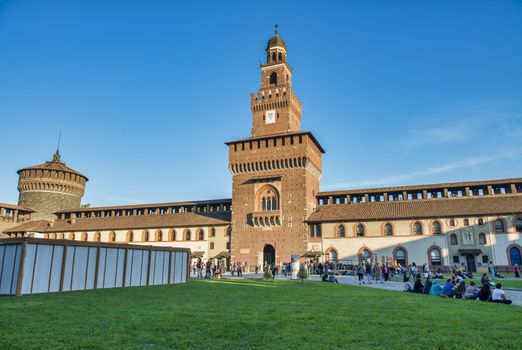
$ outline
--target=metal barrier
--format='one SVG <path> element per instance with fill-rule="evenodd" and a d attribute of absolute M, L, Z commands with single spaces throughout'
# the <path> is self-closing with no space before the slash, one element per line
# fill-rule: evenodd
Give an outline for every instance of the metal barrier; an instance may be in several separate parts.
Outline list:
<path fill-rule="evenodd" d="M 11 239 L 0 239 L 0 295 L 16 295 L 107 288 L 184 283 L 188 281 L 190 262 L 190 249 L 152 246 L 64 240 L 55 240 L 31 238 L 13 238 Z"/>

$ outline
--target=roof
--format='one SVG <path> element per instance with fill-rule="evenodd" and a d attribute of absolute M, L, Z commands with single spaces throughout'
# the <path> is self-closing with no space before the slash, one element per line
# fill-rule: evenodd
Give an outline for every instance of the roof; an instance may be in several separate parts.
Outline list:
<path fill-rule="evenodd" d="M 522 183 L 522 178 L 508 178 L 506 179 L 502 179 L 482 181 L 473 181 L 461 182 L 445 183 L 401 186 L 376 188 L 358 189 L 332 191 L 320 192 L 316 196 L 326 196 L 343 195 L 367 193 L 399 192 L 400 191 L 425 190 L 433 189 L 452 188 L 472 187 L 515 183 Z"/>
<path fill-rule="evenodd" d="M 275 134 L 259 136 L 255 137 L 251 137 L 238 140 L 225 142 L 226 145 L 236 144 L 238 143 L 250 141 L 254 141 L 274 138 L 288 136 L 294 136 L 305 135 L 309 136 L 322 153 L 326 152 L 311 132 L 305 131 L 301 131 L 303 132 L 292 132 Z"/>
<path fill-rule="evenodd" d="M 58 154 L 58 150 L 54 155 L 53 160 L 45 163 L 29 167 L 23 168 L 17 171 L 17 174 L 20 174 L 22 171 L 35 169 L 48 170 L 52 170 L 66 172 L 78 175 L 85 178 L 88 182 L 88 178 L 84 175 L 66 166 L 65 163 L 61 162 L 59 152 Z"/>
<path fill-rule="evenodd" d="M 0 208 L 5 208 L 19 210 L 31 212 L 35 212 L 34 210 L 28 207 L 24 206 L 14 205 L 15 204 L 1 203 L 0 201 Z"/>
<path fill-rule="evenodd" d="M 232 199 L 228 198 L 226 199 L 207 200 L 195 201 L 173 202 L 160 203 L 142 204 L 131 205 L 115 206 L 94 207 L 82 208 L 69 209 L 65 209 L 55 212 L 55 214 L 77 212 L 88 212 L 104 210 L 122 210 L 129 209 L 152 208 L 164 207 L 179 206 L 190 206 L 199 205 L 216 204 L 223 203 L 232 204 Z"/>
<path fill-rule="evenodd" d="M 156 215 L 122 216 L 86 218 L 55 220 L 51 227 L 48 221 L 43 220 L 33 227 L 29 225 L 38 221 L 31 222 L 17 226 L 6 231 L 7 232 L 17 232 L 34 231 L 47 233 L 56 232 L 87 231 L 133 229 L 166 228 L 180 227 L 201 226 L 226 225 L 230 223 L 231 217 L 230 212 L 224 212 L 220 213 L 183 213 Z"/>
<path fill-rule="evenodd" d="M 276 34 L 271 37 L 268 41 L 266 50 L 267 50 L 271 47 L 278 46 L 286 47 L 286 45 L 282 37 L 276 33 Z"/>
<path fill-rule="evenodd" d="M 317 210 L 306 220 L 309 222 L 325 222 L 348 221 L 375 220 L 389 220 L 400 219 L 423 218 L 453 217 L 479 215 L 494 215 L 518 213 L 522 213 L 522 195 L 503 195 L 501 196 L 475 197 L 465 197 L 446 199 L 416 200 L 406 201 L 378 202 L 350 204 L 336 204 L 319 206 Z"/>
<path fill-rule="evenodd" d="M 6 233 L 31 232 L 43 232 L 49 228 L 49 223 L 51 223 L 51 221 L 45 220 L 33 220 L 35 221 L 30 221 L 11 228 L 4 231 Z"/>

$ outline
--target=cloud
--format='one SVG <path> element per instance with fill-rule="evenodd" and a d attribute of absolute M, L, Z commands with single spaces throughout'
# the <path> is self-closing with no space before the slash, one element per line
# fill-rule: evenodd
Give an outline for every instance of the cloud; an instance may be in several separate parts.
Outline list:
<path fill-rule="evenodd" d="M 360 181 L 336 184 L 328 185 L 324 187 L 325 189 L 350 188 L 355 188 L 376 187 L 387 186 L 401 183 L 410 180 L 425 176 L 433 175 L 447 172 L 462 168 L 472 167 L 508 158 L 513 158 L 519 155 L 521 152 L 507 152 L 486 157 L 474 158 L 470 158 L 457 162 L 434 167 L 419 171 L 406 173 L 367 181 Z"/>

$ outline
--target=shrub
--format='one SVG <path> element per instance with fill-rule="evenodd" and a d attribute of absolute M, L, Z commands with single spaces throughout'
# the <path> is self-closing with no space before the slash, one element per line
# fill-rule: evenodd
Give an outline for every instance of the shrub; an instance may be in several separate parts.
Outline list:
<path fill-rule="evenodd" d="M 303 282 L 305 281 L 303 280 L 308 278 L 308 272 L 305 268 L 304 265 L 301 265 L 299 270 L 297 274 L 297 276 L 300 280 L 301 278 L 302 284 Z"/>
<path fill-rule="evenodd" d="M 270 267 L 267 264 L 264 269 L 264 279 L 269 280 L 267 279 L 272 279 L 273 277 Z"/>

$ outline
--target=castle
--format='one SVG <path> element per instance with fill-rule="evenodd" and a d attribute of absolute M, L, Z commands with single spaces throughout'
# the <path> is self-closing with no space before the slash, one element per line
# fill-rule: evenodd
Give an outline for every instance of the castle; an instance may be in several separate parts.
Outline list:
<path fill-rule="evenodd" d="M 522 243 L 522 178 L 325 192 L 320 192 L 323 148 L 311 132 L 302 131 L 300 127 L 302 110 L 300 101 L 292 88 L 292 70 L 287 60 L 287 49 L 283 38 L 276 33 L 269 39 L 266 49 L 266 63 L 261 65 L 261 83 L 258 92 L 251 94 L 252 130 L 250 137 L 228 142 L 229 160 L 228 166 L 232 175 L 232 199 L 84 208 L 79 205 L 89 178 L 64 165 L 57 151 L 52 161 L 19 170 L 19 205 L 0 204 L 0 235 L 11 237 L 32 236 L 60 239 L 122 243 L 135 243 L 190 248 L 193 258 L 221 260 L 227 264 L 238 262 L 245 265 L 250 272 L 259 265 L 289 262 L 293 254 L 315 263 L 328 261 L 337 264 L 352 265 L 365 258 L 393 264 L 428 263 L 434 269 L 456 265 L 469 271 L 483 270 L 489 261 L 507 267 L 521 263 Z"/>

